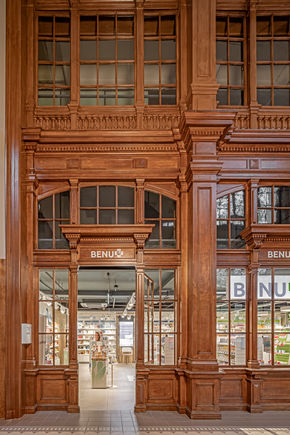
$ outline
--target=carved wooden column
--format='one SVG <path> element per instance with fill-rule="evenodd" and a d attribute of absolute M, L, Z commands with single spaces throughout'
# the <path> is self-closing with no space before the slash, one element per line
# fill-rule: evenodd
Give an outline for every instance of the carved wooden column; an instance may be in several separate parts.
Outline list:
<path fill-rule="evenodd" d="M 35 102 L 34 97 L 34 92 L 35 76 L 34 72 L 35 70 L 34 47 L 34 37 L 35 33 L 34 18 L 34 0 L 28 0 L 26 3 L 25 19 L 26 23 L 26 57 L 27 61 L 25 62 L 26 68 L 26 91 L 25 102 L 26 124 L 27 127 L 33 127 L 33 118 Z"/>
<path fill-rule="evenodd" d="M 70 85 L 71 93 L 71 97 L 69 107 L 70 111 L 71 123 L 71 127 L 74 131 L 78 128 L 77 121 L 77 115 L 79 103 L 80 79 L 79 60 L 80 56 L 79 31 L 80 23 L 79 25 L 78 2 L 77 0 L 71 0 L 70 5 L 71 3 L 70 15 L 71 13 L 71 65 L 71 87 Z"/>
<path fill-rule="evenodd" d="M 249 52 L 249 81 L 248 79 L 249 87 L 249 94 L 250 120 L 250 129 L 258 129 L 258 116 L 259 106 L 257 100 L 257 79 L 256 56 L 256 8 L 257 0 L 248 0 L 249 30 L 248 42 Z"/>
<path fill-rule="evenodd" d="M 216 0 L 192 0 L 192 72 L 191 95 L 191 103 L 189 107 L 193 110 L 214 110 L 216 107 L 216 96 L 219 85 L 216 82 Z"/>
<path fill-rule="evenodd" d="M 136 224 L 140 224 L 144 223 L 144 184 L 145 180 L 143 179 L 137 179 L 136 182 Z"/>
<path fill-rule="evenodd" d="M 69 182 L 71 187 L 70 192 L 70 210 L 71 210 L 70 214 L 71 220 L 70 224 L 77 224 L 79 221 L 79 214 L 78 195 L 78 179 L 70 179 Z"/>
<path fill-rule="evenodd" d="M 233 115 L 229 114 L 201 113 L 186 112 L 183 122 L 182 135 L 190 160 L 187 172 L 187 181 L 189 185 L 188 196 L 188 267 L 188 308 L 187 331 L 188 342 L 186 366 L 187 397 L 186 412 L 190 418 L 222 418 L 219 410 L 220 376 L 216 359 L 216 192 L 217 176 L 221 168 L 216 151 L 217 142 L 226 132 L 233 120 Z"/>
<path fill-rule="evenodd" d="M 137 0 L 136 3 L 136 50 L 137 54 L 136 61 L 136 78 L 137 76 L 135 91 L 136 89 L 136 94 L 135 98 L 136 102 L 135 107 L 136 107 L 137 123 L 137 128 L 143 128 L 144 99 L 144 0 Z"/>
<path fill-rule="evenodd" d="M 191 31 L 191 27 L 188 19 L 190 14 L 188 0 L 181 0 L 180 3 L 180 7 L 179 36 L 179 51 L 178 49 L 179 57 L 179 63 L 177 60 L 177 64 L 180 68 L 179 76 L 183 79 L 180 82 L 180 105 L 183 110 L 186 110 L 186 103 L 189 85 L 191 77 L 188 77 L 188 64 L 190 55 L 189 50 L 189 42 L 191 39 L 189 36 L 189 32 Z"/>

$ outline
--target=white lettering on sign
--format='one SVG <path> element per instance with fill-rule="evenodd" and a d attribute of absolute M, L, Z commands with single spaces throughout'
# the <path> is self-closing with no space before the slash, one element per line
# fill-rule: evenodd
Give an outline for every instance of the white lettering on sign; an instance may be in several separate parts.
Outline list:
<path fill-rule="evenodd" d="M 267 256 L 269 258 L 290 258 L 290 251 L 268 251 Z"/>
<path fill-rule="evenodd" d="M 96 250 L 98 251 L 92 250 L 91 253 L 91 258 L 110 258 L 108 259 L 117 258 L 123 258 L 121 257 L 125 254 L 124 253 L 121 249 L 116 249 L 118 250 L 105 250 L 107 251 L 100 250 Z"/>

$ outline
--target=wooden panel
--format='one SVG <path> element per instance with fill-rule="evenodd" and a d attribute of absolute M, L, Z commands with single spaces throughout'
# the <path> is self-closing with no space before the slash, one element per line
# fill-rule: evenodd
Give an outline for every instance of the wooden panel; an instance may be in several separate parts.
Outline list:
<path fill-rule="evenodd" d="M 174 400 L 174 384 L 175 380 L 173 379 L 165 379 L 159 378 L 161 379 L 149 379 L 148 384 L 148 401 L 157 401 L 155 400 L 164 401 L 170 401 Z"/>
<path fill-rule="evenodd" d="M 284 379 L 281 377 L 280 379 L 274 378 L 267 379 L 267 378 L 263 380 L 261 391 L 261 400 L 276 400 L 282 401 L 286 399 L 290 402 L 290 379 Z"/>
<path fill-rule="evenodd" d="M 0 307 L 0 332 L 1 330 L 0 339 L 0 418 L 5 418 L 5 354 L 6 356 L 5 349 L 5 318 L 6 320 L 5 311 L 5 296 L 6 284 L 5 286 L 6 275 L 5 260 L 0 258 L 0 298 L 1 302 Z"/>
<path fill-rule="evenodd" d="M 52 404 L 53 403 L 57 404 L 62 403 L 66 403 L 67 399 L 66 383 L 66 379 L 61 375 L 56 375 L 52 374 L 50 375 L 39 375 L 37 386 L 37 399 L 38 403 Z"/>

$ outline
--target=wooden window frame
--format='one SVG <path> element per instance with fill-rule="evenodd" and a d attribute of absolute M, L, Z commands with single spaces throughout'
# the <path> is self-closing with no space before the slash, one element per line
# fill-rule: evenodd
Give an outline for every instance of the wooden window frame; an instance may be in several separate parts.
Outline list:
<path fill-rule="evenodd" d="M 284 183 L 277 183 L 273 184 L 265 183 L 266 184 L 262 183 L 258 186 L 257 191 L 257 223 L 263 225 L 282 225 L 278 223 L 275 223 L 275 211 L 278 210 L 289 210 L 290 212 L 290 203 L 288 207 L 279 207 L 275 206 L 274 197 L 274 193 L 275 187 L 282 187 L 286 186 L 290 188 L 290 184 Z M 258 202 L 258 198 L 259 188 L 262 188 L 265 187 L 271 188 L 271 206 L 267 207 L 259 207 Z M 259 210 L 271 210 L 271 223 L 265 223 L 259 222 L 258 215 L 259 217 Z"/>

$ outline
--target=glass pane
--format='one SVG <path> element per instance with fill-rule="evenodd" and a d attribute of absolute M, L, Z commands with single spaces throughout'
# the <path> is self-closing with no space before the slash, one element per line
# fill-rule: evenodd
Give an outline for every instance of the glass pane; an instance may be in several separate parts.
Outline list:
<path fill-rule="evenodd" d="M 230 295 L 232 300 L 235 299 L 241 299 L 245 300 L 246 298 L 246 270 L 242 268 L 232 268 L 231 270 L 230 283 Z"/>
<path fill-rule="evenodd" d="M 258 271 L 257 292 L 257 299 L 271 299 L 272 295 L 272 276 L 271 269 L 261 268 Z"/>
<path fill-rule="evenodd" d="M 43 219 L 49 219 L 53 217 L 53 195 L 39 201 L 38 204 L 38 218 Z"/>
<path fill-rule="evenodd" d="M 164 84 L 175 84 L 176 82 L 176 65 L 174 64 L 162 64 L 161 67 L 161 83 Z"/>
<path fill-rule="evenodd" d="M 67 17 L 56 17 L 55 20 L 55 32 L 56 36 L 60 36 L 67 37 L 70 35 L 70 19 Z"/>
<path fill-rule="evenodd" d="M 115 84 L 115 65 L 113 64 L 100 64 L 99 67 L 99 84 L 104 84 L 108 85 Z"/>
<path fill-rule="evenodd" d="M 160 240 L 159 225 L 159 221 L 149 220 L 151 221 L 145 221 L 145 224 L 154 224 L 155 226 L 150 236 L 147 240 L 145 244 L 145 247 L 149 249 L 156 249 L 160 248 Z"/>
<path fill-rule="evenodd" d="M 216 206 L 217 207 L 216 212 L 216 217 L 219 219 L 224 219 L 228 218 L 228 197 L 227 195 L 217 199 Z"/>
<path fill-rule="evenodd" d="M 231 221 L 231 248 L 235 249 L 239 249 L 244 247 L 245 246 L 245 242 L 244 241 L 241 237 L 240 235 L 241 231 L 245 228 L 245 221 Z"/>
<path fill-rule="evenodd" d="M 100 34 L 113 35 L 115 32 L 115 17 L 113 16 L 99 16 L 99 32 Z"/>
<path fill-rule="evenodd" d="M 152 297 L 159 299 L 160 297 L 159 291 L 160 285 L 159 281 L 160 279 L 159 269 L 151 270 L 147 270 L 146 268 L 145 273 L 153 282 L 154 288 L 154 293 L 152 296 L 152 289 L 153 288 L 149 287 L 149 298 L 153 298 Z"/>
<path fill-rule="evenodd" d="M 274 65 L 274 85 L 280 85 L 278 86 L 285 85 L 289 85 L 289 78 L 290 66 L 288 65 Z"/>
<path fill-rule="evenodd" d="M 38 224 L 38 248 L 41 249 L 52 249 L 53 247 L 53 222 L 51 221 L 39 221 Z"/>
<path fill-rule="evenodd" d="M 287 89 L 274 89 L 274 105 L 277 106 L 289 106 L 290 104 L 290 90 L 286 88 Z"/>
<path fill-rule="evenodd" d="M 65 269 L 55 269 L 55 299 L 68 299 L 69 297 L 69 271 Z"/>
<path fill-rule="evenodd" d="M 161 338 L 161 364 L 168 365 L 174 365 L 175 363 L 175 335 L 171 334 L 172 335 L 168 334 L 166 335 L 162 335 Z"/>
<path fill-rule="evenodd" d="M 229 248 L 229 231 L 228 222 L 226 221 L 217 221 L 217 249 L 225 249 Z"/>
<path fill-rule="evenodd" d="M 232 302 L 231 305 L 231 332 L 245 332 L 246 330 L 246 306 L 245 302 Z"/>
<path fill-rule="evenodd" d="M 70 193 L 69 191 L 65 191 L 58 194 L 55 194 L 55 218 L 70 218 Z"/>
<path fill-rule="evenodd" d="M 227 41 L 219 41 L 219 39 L 216 43 L 216 60 L 219 61 L 227 61 Z"/>
<path fill-rule="evenodd" d="M 99 189 L 99 206 L 102 207 L 115 207 L 116 203 L 116 190 L 115 186 L 100 186 Z"/>
<path fill-rule="evenodd" d="M 144 89 L 144 103 L 148 105 L 158 105 L 159 103 L 159 89 L 154 89 Z"/>
<path fill-rule="evenodd" d="M 271 90 L 269 89 L 257 89 L 257 95 L 258 103 L 264 106 L 268 106 L 272 105 L 271 101 Z"/>
<path fill-rule="evenodd" d="M 176 103 L 176 88 L 175 88 L 169 87 L 171 88 L 161 88 L 161 104 L 164 105 L 175 105 Z"/>
<path fill-rule="evenodd" d="M 245 365 L 246 363 L 246 336 L 244 335 L 231 335 L 231 346 L 230 359 L 231 365 Z"/>
<path fill-rule="evenodd" d="M 271 335 L 258 334 L 258 360 L 261 365 L 267 365 L 271 364 L 272 361 L 271 356 Z"/>
<path fill-rule="evenodd" d="M 99 105 L 115 105 L 116 103 L 116 96 L 115 89 L 111 89 L 99 88 Z"/>
<path fill-rule="evenodd" d="M 48 84 L 53 83 L 53 66 L 51 65 L 39 65 L 38 68 L 38 83 L 41 84 Z"/>
<path fill-rule="evenodd" d="M 227 65 L 223 65 L 217 64 L 216 67 L 216 79 L 218 83 L 223 85 L 227 85 Z"/>
<path fill-rule="evenodd" d="M 282 302 L 275 302 L 274 307 L 275 316 L 274 325 L 275 331 L 281 331 L 285 330 L 290 331 L 290 301 L 284 302 L 280 301 Z"/>
<path fill-rule="evenodd" d="M 53 17 L 52 17 L 43 16 L 38 18 L 38 33 L 39 35 L 48 36 L 52 36 L 53 34 Z"/>
<path fill-rule="evenodd" d="M 146 17 L 145 15 L 144 20 L 144 35 L 149 36 L 153 35 L 158 35 L 159 32 L 158 31 L 159 25 L 158 18 L 157 16 L 151 17 Z"/>
<path fill-rule="evenodd" d="M 162 221 L 162 248 L 173 249 L 176 247 L 176 243 L 175 226 L 175 221 Z"/>
<path fill-rule="evenodd" d="M 39 88 L 38 91 L 38 105 L 41 106 L 52 106 L 53 104 L 53 89 L 46 89 L 48 88 L 43 89 Z"/>
<path fill-rule="evenodd" d="M 256 19 L 257 21 L 257 35 L 264 35 L 271 34 L 271 17 L 258 16 Z"/>
<path fill-rule="evenodd" d="M 40 40 L 38 42 L 38 59 L 41 61 L 53 61 L 53 43 L 52 41 Z"/>
<path fill-rule="evenodd" d="M 161 16 L 161 35 L 175 35 L 175 16 Z"/>
<path fill-rule="evenodd" d="M 225 17 L 216 17 L 216 34 L 219 35 L 226 36 L 227 34 L 227 18 Z"/>
<path fill-rule="evenodd" d="M 261 224 L 265 223 L 266 224 L 271 224 L 272 222 L 272 211 L 270 210 L 263 209 L 259 209 L 258 212 L 258 223 Z"/>
<path fill-rule="evenodd" d="M 99 223 L 102 224 L 115 224 L 116 222 L 116 215 L 115 210 L 106 209 L 102 209 L 100 210 L 99 211 Z"/>
<path fill-rule="evenodd" d="M 80 65 L 80 85 L 96 85 L 97 81 L 97 65 L 95 64 L 91 64 L 89 65 Z"/>
<path fill-rule="evenodd" d="M 231 218 L 240 218 L 245 216 L 245 192 L 243 191 L 240 191 L 230 194 L 230 214 Z"/>
<path fill-rule="evenodd" d="M 65 62 L 69 62 L 70 60 L 70 42 L 66 41 L 55 41 L 55 60 L 58 61 Z"/>
<path fill-rule="evenodd" d="M 161 60 L 175 60 L 176 58 L 176 41 L 174 40 L 161 40 Z"/>
<path fill-rule="evenodd" d="M 70 102 L 70 90 L 68 89 L 55 89 L 55 105 L 59 105 L 63 106 L 69 104 Z"/>
<path fill-rule="evenodd" d="M 290 269 L 284 268 L 277 268 L 275 269 L 274 270 L 274 298 L 277 299 L 290 299 Z"/>
<path fill-rule="evenodd" d="M 257 57 L 257 61 L 270 61 L 271 59 L 271 41 L 257 41 L 256 49 Z"/>
<path fill-rule="evenodd" d="M 229 282 L 228 278 L 229 274 L 229 270 L 226 268 L 221 268 L 216 270 L 216 299 L 219 300 L 223 300 L 228 299 L 229 295 L 228 290 L 229 292 Z"/>
<path fill-rule="evenodd" d="M 43 301 L 39 302 L 39 332 L 44 333 L 49 333 L 53 332 L 53 303 L 51 302 L 41 302 Z"/>
<path fill-rule="evenodd" d="M 134 189 L 130 187 L 120 186 L 118 186 L 118 206 L 121 207 L 134 207 Z"/>
<path fill-rule="evenodd" d="M 134 224 L 134 210 L 118 210 L 118 224 Z"/>
<path fill-rule="evenodd" d="M 66 66 L 60 65 L 62 66 L 55 66 L 55 84 L 58 85 L 65 85 L 69 86 L 70 84 L 70 66 Z"/>
<path fill-rule="evenodd" d="M 217 100 L 219 105 L 227 105 L 228 103 L 228 99 L 227 101 L 228 96 L 228 92 L 227 89 L 220 88 L 217 93 Z"/>
<path fill-rule="evenodd" d="M 59 225 L 68 224 L 71 222 L 69 221 L 55 221 L 55 248 L 58 249 L 68 249 L 69 247 L 69 245 L 68 240 L 67 240 L 59 227 Z"/>
<path fill-rule="evenodd" d="M 81 16 L 80 19 L 80 34 L 83 35 L 88 35 L 93 36 L 97 34 L 97 17 L 95 16 Z"/>
<path fill-rule="evenodd" d="M 53 335 L 48 335 L 43 334 L 39 335 L 39 365 L 53 365 Z"/>
<path fill-rule="evenodd" d="M 117 33 L 119 34 L 130 35 L 134 35 L 134 17 L 132 16 L 124 16 L 122 17 L 118 16 L 117 19 Z"/>
<path fill-rule="evenodd" d="M 270 187 L 261 187 L 259 188 L 258 189 L 258 207 L 264 207 L 262 208 L 271 207 L 272 205 L 272 188 Z"/>
<path fill-rule="evenodd" d="M 59 334 L 55 335 L 55 365 L 68 365 L 69 363 L 69 340 L 68 335 L 64 334 Z"/>
<path fill-rule="evenodd" d="M 51 269 L 40 269 L 39 272 L 39 299 L 42 300 L 47 300 L 45 299 L 51 300 L 53 296 L 53 270 Z"/>
<path fill-rule="evenodd" d="M 226 302 L 218 302 L 217 305 L 217 311 L 216 315 L 217 325 L 217 331 L 220 332 L 228 332 L 229 330 L 229 304 Z"/>
<path fill-rule="evenodd" d="M 229 73 L 230 73 L 229 83 L 232 85 L 242 85 L 243 83 L 243 67 L 241 66 L 234 65 L 230 65 Z"/>
<path fill-rule="evenodd" d="M 155 365 L 159 365 L 160 363 L 160 336 L 156 335 L 152 336 L 154 337 L 153 352 L 154 350 L 154 359 L 153 364 Z"/>
<path fill-rule="evenodd" d="M 80 105 L 97 105 L 97 89 L 80 89 Z"/>
<path fill-rule="evenodd" d="M 118 64 L 117 67 L 117 83 L 120 84 L 134 84 L 134 65 L 133 63 L 129 64 L 130 63 L 126 64 Z"/>
<path fill-rule="evenodd" d="M 65 333 L 68 332 L 69 328 L 69 319 L 68 302 L 56 302 L 54 303 L 55 311 L 55 325 L 54 323 L 55 332 Z"/>
<path fill-rule="evenodd" d="M 174 292 L 175 286 L 175 275 L 174 270 L 164 270 L 164 268 L 161 272 L 161 295 L 162 299 L 174 299 L 175 295 L 175 290 Z"/>
<path fill-rule="evenodd" d="M 160 216 L 160 211 L 159 204 L 160 206 L 159 199 L 159 194 L 149 191 L 145 191 L 145 218 L 159 218 Z"/>
<path fill-rule="evenodd" d="M 165 218 L 175 218 L 176 216 L 176 201 L 163 195 L 162 196 L 162 217 Z"/>
<path fill-rule="evenodd" d="M 273 45 L 274 43 L 274 60 L 277 61 L 289 61 L 290 59 L 290 50 L 289 41 L 281 40 L 274 40 Z"/>
<path fill-rule="evenodd" d="M 218 364 L 223 365 L 228 365 L 229 363 L 229 339 L 228 335 L 217 335 L 217 358 Z"/>
<path fill-rule="evenodd" d="M 80 189 L 80 206 L 83 207 L 96 207 L 97 205 L 97 190 L 96 186 L 91 186 L 93 187 L 84 187 Z"/>
<path fill-rule="evenodd" d="M 284 334 L 280 333 L 279 335 L 275 335 L 274 340 L 274 363 L 278 365 L 289 365 L 290 363 L 290 334 Z"/>
<path fill-rule="evenodd" d="M 172 301 L 161 302 L 161 332 L 166 333 L 175 332 L 175 306 L 174 308 L 175 303 Z"/>
<path fill-rule="evenodd" d="M 89 60 L 96 60 L 97 58 L 97 41 L 93 40 L 81 40 L 80 43 L 80 58 L 81 62 L 83 59 L 84 61 Z"/>
<path fill-rule="evenodd" d="M 144 43 L 144 60 L 147 61 L 159 60 L 159 41 L 157 40 L 145 40 Z"/>
<path fill-rule="evenodd" d="M 257 324 L 258 331 L 271 331 L 272 327 L 272 321 L 271 306 L 271 302 L 258 302 L 257 312 L 257 316 L 258 326 Z"/>
<path fill-rule="evenodd" d="M 287 35 L 288 37 L 289 29 L 289 17 L 287 16 L 278 16 L 274 17 L 274 35 L 276 36 L 280 36 Z"/>
<path fill-rule="evenodd" d="M 151 64 L 145 64 L 144 67 L 144 84 L 147 85 L 154 85 L 159 84 L 159 65 Z"/>
<path fill-rule="evenodd" d="M 290 209 L 286 210 L 288 209 L 283 210 L 283 209 L 281 210 L 275 210 L 274 213 L 274 223 L 277 224 L 289 224 L 290 222 Z"/>
<path fill-rule="evenodd" d="M 120 88 L 122 89 L 118 89 L 118 105 L 133 105 L 134 103 L 134 88 Z"/>
<path fill-rule="evenodd" d="M 134 60 L 134 41 L 133 39 L 130 39 L 126 40 L 118 40 L 117 45 L 117 59 L 120 60 Z"/>
<path fill-rule="evenodd" d="M 229 32 L 230 35 L 237 36 L 243 36 L 243 18 L 237 17 L 230 17 Z"/>
<path fill-rule="evenodd" d="M 82 210 L 84 209 L 80 210 L 80 224 L 97 224 L 97 214 L 96 210 Z"/>
<path fill-rule="evenodd" d="M 269 65 L 257 65 L 257 85 L 264 86 L 271 85 L 271 66 Z"/>
<path fill-rule="evenodd" d="M 274 187 L 274 206 L 277 207 L 290 207 L 290 186 L 276 186 L 278 187 Z"/>
<path fill-rule="evenodd" d="M 230 89 L 230 105 L 243 105 L 244 103 L 244 91 L 241 89 Z"/>
<path fill-rule="evenodd" d="M 243 61 L 243 43 L 240 41 L 230 41 L 229 45 L 230 55 L 230 61 L 234 61 L 241 62 Z"/>
<path fill-rule="evenodd" d="M 115 60 L 115 41 L 113 40 L 100 40 L 99 43 L 99 60 Z"/>

